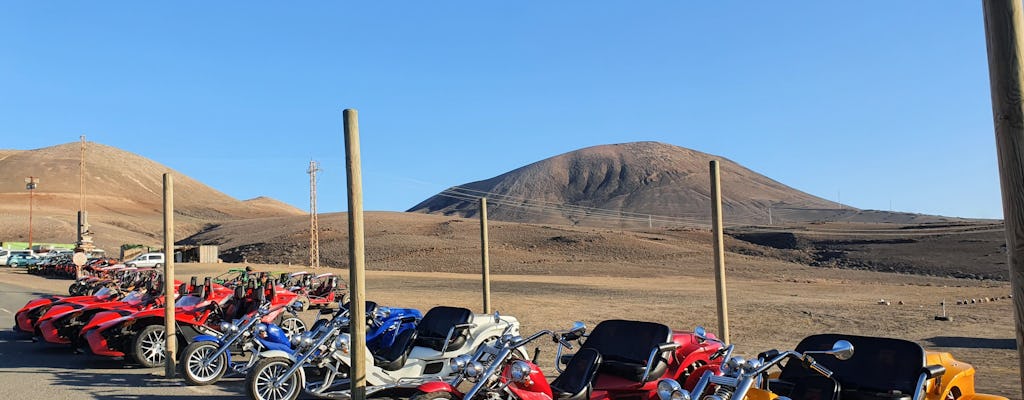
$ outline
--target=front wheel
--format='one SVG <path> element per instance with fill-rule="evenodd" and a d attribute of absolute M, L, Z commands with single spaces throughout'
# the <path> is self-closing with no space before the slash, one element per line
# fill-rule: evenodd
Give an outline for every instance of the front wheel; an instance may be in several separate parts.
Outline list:
<path fill-rule="evenodd" d="M 245 389 L 248 398 L 258 400 L 295 400 L 301 392 L 304 384 L 301 367 L 289 376 L 285 377 L 284 373 L 293 366 L 293 361 L 283 357 L 272 357 L 260 361 L 246 374 Z"/>
<path fill-rule="evenodd" d="M 133 340 L 132 355 L 137 362 L 143 366 L 149 368 L 157 367 L 165 364 L 165 351 L 166 343 L 164 325 L 149 325 L 136 335 Z"/>
<path fill-rule="evenodd" d="M 410 400 L 454 400 L 455 396 L 451 392 L 441 391 L 428 392 L 426 393 L 417 391 L 414 395 L 410 397 Z"/>
<path fill-rule="evenodd" d="M 206 385 L 215 383 L 221 379 L 227 370 L 228 362 L 228 352 L 223 352 L 215 357 L 212 356 L 218 351 L 218 346 L 216 342 L 204 341 L 200 341 L 188 345 L 183 352 L 181 358 L 182 362 L 183 374 L 186 381 L 193 385 Z"/>

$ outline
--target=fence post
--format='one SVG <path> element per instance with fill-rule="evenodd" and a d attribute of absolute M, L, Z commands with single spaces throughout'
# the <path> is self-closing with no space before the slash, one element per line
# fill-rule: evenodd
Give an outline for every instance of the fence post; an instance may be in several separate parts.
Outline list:
<path fill-rule="evenodd" d="M 490 289 L 488 239 L 487 203 L 486 198 L 481 196 L 479 203 L 480 215 L 481 251 L 482 272 L 483 310 L 485 314 L 491 314 L 490 299 Z"/>
<path fill-rule="evenodd" d="M 344 133 L 346 156 L 346 171 L 348 186 L 349 265 L 350 271 L 350 300 L 352 359 L 350 382 L 351 400 L 366 400 L 366 319 L 362 317 L 365 313 L 365 280 L 364 276 L 365 260 L 363 212 L 358 120 L 357 109 L 345 109 L 343 113 L 344 121 Z"/>
<path fill-rule="evenodd" d="M 710 165 L 711 191 L 712 197 L 712 225 L 715 271 L 716 292 L 719 329 L 719 338 L 728 344 L 730 340 L 728 325 L 728 310 L 726 288 L 724 253 L 723 223 L 721 210 L 722 202 L 720 182 L 719 165 L 716 160 L 711 160 Z"/>
<path fill-rule="evenodd" d="M 1021 389 L 1024 394 L 1024 105 L 1021 98 L 1024 87 L 1022 72 L 1024 68 L 1023 30 L 1024 21 L 1020 0 L 986 0 L 982 2 L 985 26 L 990 77 L 990 85 L 1001 189 L 1008 262 L 1015 313 L 1016 333 Z"/>

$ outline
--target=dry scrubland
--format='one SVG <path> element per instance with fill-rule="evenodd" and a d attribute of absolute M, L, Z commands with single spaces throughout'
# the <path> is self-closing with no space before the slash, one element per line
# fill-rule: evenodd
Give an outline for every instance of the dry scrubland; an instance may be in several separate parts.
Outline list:
<path fill-rule="evenodd" d="M 1020 387 L 1011 300 L 947 307 L 953 322 L 934 321 L 941 300 L 1007 296 L 1010 286 L 1000 282 L 938 278 L 860 271 L 801 267 L 781 262 L 751 262 L 739 256 L 730 263 L 728 292 L 732 341 L 738 345 L 738 351 L 749 356 L 770 348 L 792 348 L 802 337 L 813 333 L 832 332 L 899 337 L 917 341 L 929 349 L 951 351 L 958 359 L 974 364 L 978 370 L 977 381 L 981 391 L 1020 399 Z M 603 319 L 617 318 L 658 321 L 683 330 L 701 324 L 716 332 L 714 282 L 710 268 L 688 268 L 686 273 L 673 273 L 670 267 L 648 276 L 620 276 L 616 270 L 576 262 L 571 276 L 563 266 L 534 266 L 532 274 L 498 274 L 492 277 L 492 303 L 499 312 L 519 318 L 525 332 L 568 327 L 575 319 L 592 326 Z M 414 307 L 424 310 L 436 305 L 455 305 L 481 309 L 480 277 L 471 273 L 396 271 L 374 270 L 372 264 L 367 272 L 367 297 L 381 304 Z M 4 269 L 0 278 L 48 292 L 67 283 L 23 274 L 20 270 Z M 178 277 L 214 275 L 235 264 L 177 264 Z M 284 265 L 256 265 L 258 270 L 295 271 L 300 268 Z M 550 368 L 554 347 L 542 347 L 542 367 Z M 890 306 L 876 305 L 879 298 L 892 301 Z M 330 269 L 347 277 L 347 269 Z M 787 271 L 784 275 L 777 273 L 782 267 Z"/>

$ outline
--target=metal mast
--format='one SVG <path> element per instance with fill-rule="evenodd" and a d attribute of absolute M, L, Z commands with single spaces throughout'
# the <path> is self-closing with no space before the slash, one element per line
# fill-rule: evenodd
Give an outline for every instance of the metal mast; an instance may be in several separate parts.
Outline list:
<path fill-rule="evenodd" d="M 317 191 L 316 187 L 317 183 L 316 173 L 320 170 L 318 162 L 311 160 L 307 172 L 310 177 L 310 261 L 309 263 L 311 268 L 320 268 L 319 242 L 319 232 L 317 212 Z"/>

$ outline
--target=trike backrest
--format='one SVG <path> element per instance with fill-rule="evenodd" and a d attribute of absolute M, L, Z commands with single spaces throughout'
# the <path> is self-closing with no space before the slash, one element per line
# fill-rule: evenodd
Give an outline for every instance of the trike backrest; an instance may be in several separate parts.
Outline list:
<path fill-rule="evenodd" d="M 596 350 L 601 354 L 603 361 L 599 372 L 612 374 L 638 382 L 642 376 L 652 350 L 659 345 L 672 341 L 672 330 L 664 324 L 638 321 L 618 320 L 607 320 L 599 323 L 587 337 L 581 348 L 591 348 Z M 668 363 L 662 358 L 656 358 L 648 377 L 650 379 L 658 379 L 663 372 Z"/>
<path fill-rule="evenodd" d="M 840 360 L 828 355 L 814 355 L 814 360 L 834 372 L 833 378 L 837 380 L 844 392 L 850 390 L 881 393 L 897 390 L 905 394 L 913 394 L 925 363 L 925 350 L 916 343 L 901 339 L 835 334 L 819 334 L 806 337 L 797 346 L 795 350 L 802 353 L 809 350 L 829 350 L 837 340 L 847 340 L 854 346 L 854 354 L 849 360 Z M 786 382 L 797 382 L 804 378 L 818 374 L 802 366 L 800 362 L 790 359 L 780 374 L 779 380 Z"/>
<path fill-rule="evenodd" d="M 445 346 L 445 339 L 453 326 L 471 322 L 473 315 L 472 311 L 466 308 L 438 306 L 429 310 L 416 327 L 417 335 L 415 345 L 433 348 L 434 350 L 441 351 Z M 454 332 L 447 345 L 447 351 L 458 350 L 466 343 L 465 330 Z"/>

